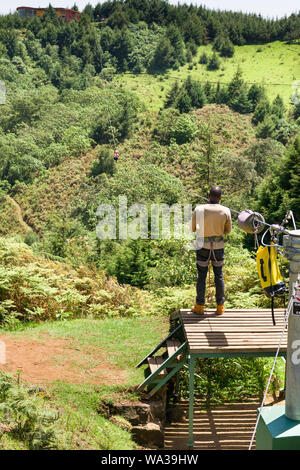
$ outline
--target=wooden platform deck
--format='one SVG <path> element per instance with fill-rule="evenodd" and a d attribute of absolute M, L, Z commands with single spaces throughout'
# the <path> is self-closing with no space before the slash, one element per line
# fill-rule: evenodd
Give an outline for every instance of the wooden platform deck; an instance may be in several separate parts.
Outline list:
<path fill-rule="evenodd" d="M 180 317 L 183 327 L 185 336 L 188 343 L 190 354 L 198 356 L 208 357 L 229 356 L 274 356 L 277 350 L 284 326 L 284 317 L 285 313 L 284 309 L 275 309 L 275 314 L 276 326 L 273 325 L 271 313 L 270 309 L 229 309 L 221 316 L 216 315 L 214 310 L 207 310 L 204 315 L 195 314 L 188 310 L 180 310 Z M 284 335 L 281 345 L 280 354 L 285 355 L 287 348 L 287 331 L 286 329 Z"/>

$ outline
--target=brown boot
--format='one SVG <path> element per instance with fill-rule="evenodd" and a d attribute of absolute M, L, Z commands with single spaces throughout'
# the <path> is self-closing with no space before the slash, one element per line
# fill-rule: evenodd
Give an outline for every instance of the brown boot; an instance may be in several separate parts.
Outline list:
<path fill-rule="evenodd" d="M 196 305 L 192 307 L 191 310 L 193 313 L 197 313 L 198 314 L 203 315 L 204 313 L 205 306 L 204 305 L 194 304 Z"/>
<path fill-rule="evenodd" d="M 224 305 L 217 305 L 217 309 L 216 311 L 217 315 L 223 315 L 223 314 L 225 310 Z"/>

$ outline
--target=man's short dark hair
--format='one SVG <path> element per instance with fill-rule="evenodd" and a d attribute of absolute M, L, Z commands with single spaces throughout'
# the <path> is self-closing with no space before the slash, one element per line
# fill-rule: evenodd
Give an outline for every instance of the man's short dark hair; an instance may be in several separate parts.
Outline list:
<path fill-rule="evenodd" d="M 212 186 L 210 189 L 209 197 L 211 201 L 216 201 L 220 200 L 222 193 L 221 188 L 217 186 Z"/>

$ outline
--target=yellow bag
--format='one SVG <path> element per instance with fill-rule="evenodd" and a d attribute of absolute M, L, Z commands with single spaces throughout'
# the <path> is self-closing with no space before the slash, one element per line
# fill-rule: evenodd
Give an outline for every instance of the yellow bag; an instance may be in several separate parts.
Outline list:
<path fill-rule="evenodd" d="M 273 297 L 282 295 L 286 291 L 286 287 L 283 281 L 278 267 L 277 258 L 277 252 L 275 246 L 260 246 L 257 252 L 256 259 L 257 264 L 257 268 L 262 287 L 265 293 L 269 297 Z"/>

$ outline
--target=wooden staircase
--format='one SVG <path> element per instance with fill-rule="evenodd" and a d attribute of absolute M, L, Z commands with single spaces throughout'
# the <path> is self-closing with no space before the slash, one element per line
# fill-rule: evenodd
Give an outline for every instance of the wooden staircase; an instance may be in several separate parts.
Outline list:
<path fill-rule="evenodd" d="M 148 367 L 145 372 L 146 376 L 145 380 L 139 385 L 138 390 L 142 390 L 148 387 L 148 396 L 151 397 L 177 373 L 186 364 L 187 348 L 187 342 L 183 340 L 182 328 L 182 324 L 181 324 L 172 332 L 144 358 L 140 362 L 137 366 L 138 368 L 147 363 Z M 162 349 L 163 351 L 161 355 L 156 354 Z"/>

